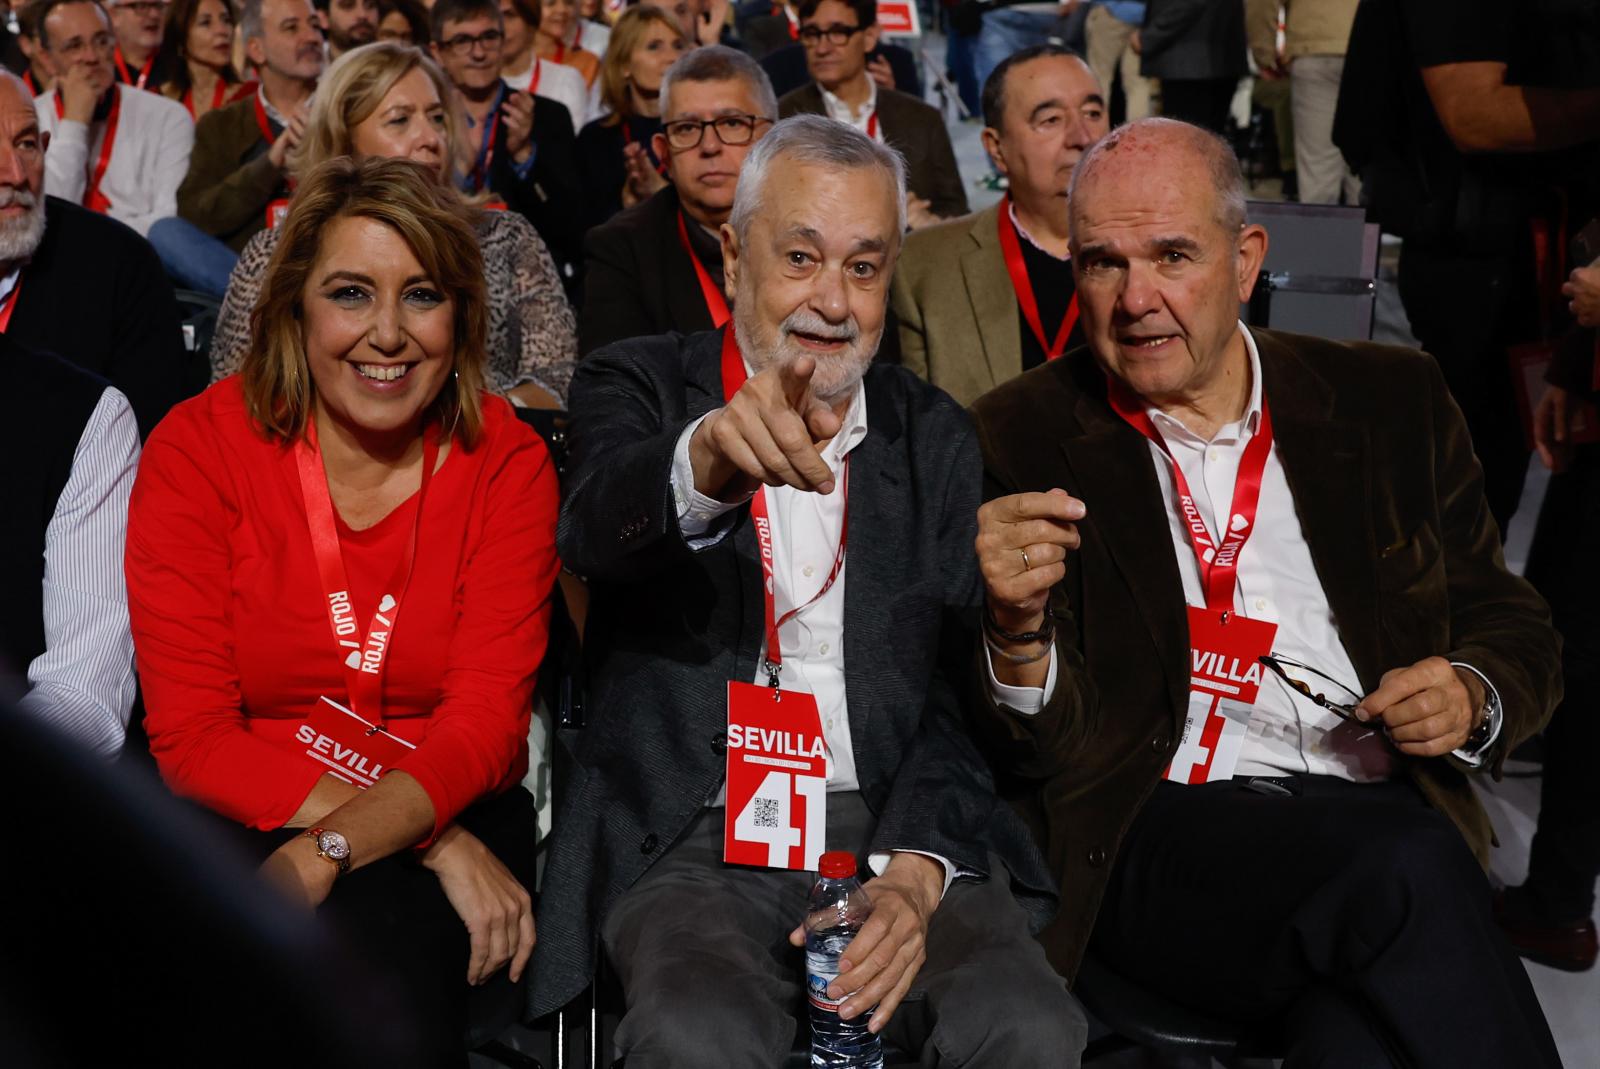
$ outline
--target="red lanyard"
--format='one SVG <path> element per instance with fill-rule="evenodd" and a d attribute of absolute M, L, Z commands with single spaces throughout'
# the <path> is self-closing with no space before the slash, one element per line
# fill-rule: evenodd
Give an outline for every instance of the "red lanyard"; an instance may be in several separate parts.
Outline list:
<path fill-rule="evenodd" d="M 0 335 L 8 330 L 10 320 L 16 305 L 21 286 L 22 276 L 20 272 L 10 292 L 0 303 Z"/>
<path fill-rule="evenodd" d="M 1208 609 L 1219 612 L 1232 612 L 1239 557 L 1255 526 L 1265 466 L 1272 444 L 1273 434 L 1266 398 L 1263 394 L 1258 431 L 1245 448 L 1236 477 L 1232 504 L 1227 516 L 1225 533 L 1220 546 L 1214 541 L 1194 501 L 1186 477 L 1144 408 L 1134 399 L 1125 395 L 1119 383 L 1110 382 L 1109 400 L 1119 415 L 1163 451 L 1171 462 L 1180 513 L 1196 555 Z"/>
<path fill-rule="evenodd" d="M 273 133 L 271 122 L 259 91 L 254 99 L 254 108 L 258 126 L 269 147 L 275 143 L 277 135 Z"/>
<path fill-rule="evenodd" d="M 31 94 L 35 96 L 39 95 L 40 90 L 31 73 L 31 69 L 24 72 L 21 78 Z"/>
<path fill-rule="evenodd" d="M 90 210 L 103 214 L 110 212 L 111 203 L 101 192 L 101 185 L 109 165 L 119 122 L 121 99 L 120 90 L 114 85 L 112 89 L 112 104 L 107 117 L 99 156 L 86 189 L 82 205 Z M 64 107 L 59 90 L 55 96 L 55 110 L 58 121 L 64 117 Z"/>
<path fill-rule="evenodd" d="M 152 69 L 155 56 L 154 52 L 149 56 L 136 79 L 131 75 L 119 45 L 114 52 L 114 60 L 123 82 L 141 90 L 145 89 Z"/>
<path fill-rule="evenodd" d="M 792 41 L 799 41 L 799 26 L 798 17 L 787 5 L 775 6 L 772 10 L 773 15 L 783 14 L 786 19 L 789 35 Z"/>
<path fill-rule="evenodd" d="M 712 319 L 714 329 L 720 329 L 730 320 L 731 315 L 723 292 L 717 288 L 708 271 L 695 253 L 691 245 L 684 216 L 681 209 L 678 216 L 678 232 L 681 244 L 694 269 L 709 313 Z M 741 383 L 743 380 L 742 360 L 739 366 Z"/>
<path fill-rule="evenodd" d="M 751 500 L 750 509 L 757 537 L 763 576 L 764 620 L 766 644 L 765 668 L 768 674 L 768 685 L 777 688 L 782 662 L 780 628 L 822 598 L 832 587 L 842 571 L 846 553 L 848 526 L 848 483 L 849 461 L 846 457 L 835 492 L 843 495 L 844 507 L 839 544 L 831 569 L 822 586 L 812 598 L 779 617 L 775 616 L 775 584 L 772 536 L 765 487 L 758 488 Z M 724 333 L 721 361 L 725 402 L 729 402 L 748 378 L 733 329 L 727 328 Z"/>
<path fill-rule="evenodd" d="M 879 123 L 875 107 L 873 111 L 868 117 L 866 131 L 868 137 L 875 141 L 880 139 L 878 137 Z"/>
<path fill-rule="evenodd" d="M 566 51 L 566 46 L 564 42 L 557 40 L 555 47 L 555 53 L 552 60 L 558 64 L 563 64 L 565 59 Z"/>
<path fill-rule="evenodd" d="M 347 682 L 347 693 L 353 710 L 376 726 L 368 734 L 383 727 L 383 677 L 396 623 L 413 570 L 426 494 L 439 453 L 437 430 L 430 428 L 425 435 L 422 473 L 412 534 L 363 637 L 358 635 L 332 501 L 316 437 L 315 423 L 309 422 L 305 437 L 294 446 L 312 545 L 323 589 L 330 627 Z"/>
<path fill-rule="evenodd" d="M 213 91 L 211 110 L 219 109 L 223 104 L 227 87 L 225 81 L 219 78 Z M 193 87 L 185 92 L 183 103 L 192 118 L 197 118 L 194 105 Z"/>
<path fill-rule="evenodd" d="M 1068 340 L 1079 317 L 1079 306 L 1076 292 L 1072 295 L 1067 310 L 1053 343 L 1047 341 L 1032 284 L 1027 271 L 1017 230 L 1011 220 L 1009 194 L 1002 199 L 998 219 L 998 230 L 1006 267 L 1024 317 L 1045 353 L 1047 361 L 1053 361 L 1064 353 Z"/>

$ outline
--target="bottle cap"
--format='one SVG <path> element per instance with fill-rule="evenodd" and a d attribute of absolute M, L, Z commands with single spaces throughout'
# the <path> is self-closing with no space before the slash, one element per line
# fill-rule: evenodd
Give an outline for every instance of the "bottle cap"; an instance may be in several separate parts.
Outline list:
<path fill-rule="evenodd" d="M 830 851 L 822 854 L 819 861 L 819 873 L 822 877 L 832 879 L 842 879 L 852 877 L 856 874 L 856 861 L 854 855 L 846 851 Z"/>

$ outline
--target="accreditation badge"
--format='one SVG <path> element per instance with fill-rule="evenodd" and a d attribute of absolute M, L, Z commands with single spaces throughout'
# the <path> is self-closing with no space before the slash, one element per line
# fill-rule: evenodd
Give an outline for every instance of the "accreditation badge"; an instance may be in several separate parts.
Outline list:
<path fill-rule="evenodd" d="M 1190 685 L 1188 707 L 1182 738 L 1164 778 L 1179 783 L 1196 784 L 1232 778 L 1265 670 L 1259 658 L 1271 652 L 1277 624 L 1189 605 L 1188 618 L 1190 641 Z"/>
<path fill-rule="evenodd" d="M 734 681 L 728 683 L 728 705 L 725 840 L 724 860 L 728 863 L 815 872 L 825 845 L 827 754 L 818 707 L 812 694 Z"/>
<path fill-rule="evenodd" d="M 295 740 L 303 746 L 306 757 L 325 767 L 327 771 L 362 789 L 372 786 L 385 771 L 393 767 L 414 749 L 415 745 L 383 728 L 371 723 L 344 706 L 324 696 L 319 701 L 306 721 L 297 728 Z"/>

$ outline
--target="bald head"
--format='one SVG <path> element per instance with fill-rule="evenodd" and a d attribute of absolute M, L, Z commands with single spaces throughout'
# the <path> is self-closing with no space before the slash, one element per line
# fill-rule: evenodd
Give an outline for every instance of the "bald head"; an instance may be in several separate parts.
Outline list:
<path fill-rule="evenodd" d="M 0 94 L 0 107 L 10 108 L 17 105 L 19 101 L 32 108 L 34 99 L 33 95 L 21 78 L 4 67 L 0 67 Z"/>
<path fill-rule="evenodd" d="M 1212 132 L 1185 122 L 1163 118 L 1147 118 L 1118 128 L 1092 146 L 1079 160 L 1069 188 L 1069 199 L 1074 207 L 1071 216 L 1075 241 L 1080 217 L 1080 193 L 1092 195 L 1092 187 L 1102 180 L 1116 184 L 1136 175 L 1148 177 L 1153 173 L 1187 185 L 1204 180 L 1210 190 L 1215 222 L 1230 236 L 1238 233 L 1246 224 L 1246 186 L 1237 156 L 1227 142 Z"/>

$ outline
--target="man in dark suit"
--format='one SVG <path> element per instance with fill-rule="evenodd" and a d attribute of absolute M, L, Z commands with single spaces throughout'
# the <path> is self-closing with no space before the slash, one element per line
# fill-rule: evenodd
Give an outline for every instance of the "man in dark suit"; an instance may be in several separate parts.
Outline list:
<path fill-rule="evenodd" d="M 1132 37 L 1132 46 L 1141 55 L 1141 75 L 1160 80 L 1162 115 L 1200 125 L 1219 133 L 1224 132 L 1232 99 L 1240 78 L 1248 72 L 1244 5 L 1230 0 L 1148 0 L 1144 24 Z"/>
<path fill-rule="evenodd" d="M 826 844 L 867 860 L 873 914 L 842 956 L 848 967 L 810 984 L 812 1001 L 840 999 L 845 1020 L 872 1011 L 871 1027 L 935 1065 L 1076 1066 L 1086 1025 L 1029 931 L 1029 908 L 1049 906 L 1048 882 L 1024 828 L 996 798 L 943 670 L 946 649 L 960 666 L 979 592 L 970 549 L 979 480 L 976 440 L 955 403 L 899 368 L 872 365 L 903 225 L 903 163 L 866 136 L 805 116 L 778 124 L 748 156 L 723 248 L 736 317 L 723 332 L 623 342 L 588 357 L 573 384 L 571 458 L 558 542 L 567 566 L 589 578 L 594 597 L 585 638 L 593 694 L 541 894 L 533 1012 L 560 1006 L 589 980 L 597 934 L 627 994 L 616 1044 L 630 1065 L 780 1065 L 790 1047 L 801 997 L 803 928 L 813 852 L 822 846 L 810 803 L 803 832 L 791 817 L 787 782 L 771 812 L 739 786 L 752 741 L 735 735 L 754 707 L 793 717 L 803 744 L 764 765 L 789 770 L 826 758 L 791 788 L 826 810 Z M 724 827 L 740 843 L 762 833 L 795 837 L 757 855 L 790 867 L 724 863 Z"/>
<path fill-rule="evenodd" d="M 147 435 L 172 406 L 204 385 L 204 370 L 197 365 L 190 369 L 172 288 L 152 248 L 126 225 L 43 193 L 45 153 L 33 100 L 20 78 L 0 72 L 0 194 L 13 209 L 0 221 L 0 329 L 13 341 L 39 351 L 50 352 L 106 379 L 124 394 L 134 410 L 141 436 Z"/>
<path fill-rule="evenodd" d="M 722 326 L 727 320 L 719 229 L 731 212 L 740 166 L 751 147 L 777 120 L 777 100 L 760 66 L 747 56 L 723 45 L 691 50 L 669 68 L 661 83 L 660 102 L 664 133 L 654 135 L 656 156 L 666 162 L 669 185 L 646 201 L 616 215 L 587 235 L 584 300 L 579 320 L 580 352 L 586 354 L 618 340 L 674 332 L 687 334 Z"/>
<path fill-rule="evenodd" d="M 1088 347 L 1003 385 L 975 404 L 989 479 L 977 546 L 987 586 L 986 642 L 977 676 L 993 751 L 1025 783 L 1017 795 L 1045 832 L 1064 907 L 1043 936 L 1055 964 L 1070 976 L 1084 955 L 1175 1002 L 1244 1024 L 1273 1024 L 1286 1032 L 1290 1065 L 1551 1066 L 1560 1061 L 1526 974 L 1496 930 L 1481 868 L 1492 834 L 1467 773 L 1489 771 L 1544 722 L 1559 694 L 1558 643 L 1540 597 L 1505 568 L 1466 430 L 1435 363 L 1414 351 L 1248 330 L 1236 321 L 1266 250 L 1266 232 L 1245 224 L 1242 176 L 1226 142 L 1190 125 L 1154 118 L 1117 130 L 1084 155 L 1071 186 L 1071 245 Z"/>
<path fill-rule="evenodd" d="M 900 151 L 906 159 L 909 191 L 908 222 L 913 229 L 967 213 L 967 199 L 947 131 L 938 110 L 905 93 L 880 87 L 867 71 L 867 55 L 877 44 L 876 0 L 801 0 L 799 4 L 800 36 L 812 82 L 783 96 L 779 101 L 780 115 L 815 114 L 837 119 Z"/>

